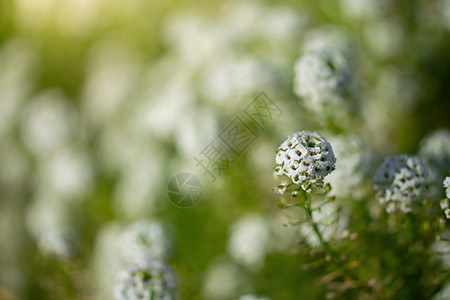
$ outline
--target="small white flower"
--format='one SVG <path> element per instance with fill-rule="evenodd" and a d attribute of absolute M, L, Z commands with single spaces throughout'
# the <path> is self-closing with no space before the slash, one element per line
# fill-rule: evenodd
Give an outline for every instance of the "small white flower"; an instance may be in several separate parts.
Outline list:
<path fill-rule="evenodd" d="M 171 242 L 167 231 L 162 223 L 155 221 L 139 221 L 129 226 L 122 234 L 119 240 L 124 260 L 129 263 L 134 263 L 150 258 L 161 260 L 163 260 L 168 257 L 171 251 Z"/>
<path fill-rule="evenodd" d="M 319 49 L 306 54 L 299 59 L 295 65 L 294 92 L 300 97 L 304 98 L 316 106 L 320 106 L 320 104 L 325 98 L 342 94 L 346 91 L 350 84 L 351 72 L 349 65 L 345 57 L 339 51 L 332 49 Z"/>
<path fill-rule="evenodd" d="M 296 184 L 301 184 L 304 189 L 309 191 L 308 186 L 315 183 L 318 186 L 322 186 L 324 177 L 334 170 L 336 160 L 331 145 L 317 132 L 300 131 L 292 134 L 288 136 L 287 140 L 282 143 L 278 149 L 275 160 L 277 165 L 274 173 L 279 175 L 283 174 L 287 176 Z"/>
<path fill-rule="evenodd" d="M 114 296 L 116 300 L 172 300 L 176 298 L 176 279 L 172 270 L 167 266 L 156 260 L 146 260 L 133 265 L 119 272 L 114 287 Z"/>
<path fill-rule="evenodd" d="M 391 213 L 399 211 L 405 213 L 411 212 L 419 201 L 421 201 L 425 195 L 427 190 L 428 174 L 428 166 L 416 156 L 401 155 L 398 156 L 386 158 L 377 171 L 374 177 L 375 189 L 380 192 L 378 193 L 380 203 L 385 204 L 387 212 Z"/>

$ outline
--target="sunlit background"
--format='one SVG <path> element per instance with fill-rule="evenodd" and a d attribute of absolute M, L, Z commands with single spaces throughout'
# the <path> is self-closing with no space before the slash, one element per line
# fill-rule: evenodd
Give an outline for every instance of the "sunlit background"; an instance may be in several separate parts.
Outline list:
<path fill-rule="evenodd" d="M 450 168 L 450 0 L 237 1 L 115 0 L 1 0 L 0 10 L 0 299 L 112 299 L 115 273 L 128 264 L 123 255 L 123 232 L 136 222 L 145 220 L 164 225 L 167 248 L 164 259 L 177 275 L 179 299 L 234 299 L 249 293 L 276 299 L 324 299 L 328 289 L 316 282 L 322 268 L 307 267 L 315 260 L 308 247 L 317 243 L 302 226 L 285 226 L 292 215 L 279 210 L 277 196 L 272 192 L 275 151 L 288 134 L 301 130 L 318 130 L 331 142 L 340 164 L 330 181 L 336 194 L 352 205 L 373 197 L 371 178 L 382 157 L 389 154 L 420 154 L 434 166 L 435 194 L 442 195 L 442 177 Z M 327 104 L 311 104 L 300 97 L 295 87 L 296 61 L 307 53 L 324 48 L 340 52 L 345 58 L 351 71 L 351 82 L 345 95 Z M 194 174 L 202 183 L 202 194 L 198 203 L 189 208 L 179 208 L 169 201 L 167 189 L 170 178 L 182 172 Z M 258 136 L 239 156 L 231 151 L 219 136 L 239 116 Z M 194 159 L 212 142 L 225 151 L 233 162 L 213 179 Z M 262 91 L 281 111 L 259 128 L 244 111 Z M 337 223 L 347 227 L 349 222 L 345 218 Z M 352 228 L 343 233 L 350 238 Z"/>

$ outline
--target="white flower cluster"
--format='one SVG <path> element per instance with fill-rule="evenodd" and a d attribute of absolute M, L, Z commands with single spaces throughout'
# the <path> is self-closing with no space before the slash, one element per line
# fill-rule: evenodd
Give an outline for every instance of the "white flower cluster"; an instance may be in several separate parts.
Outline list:
<path fill-rule="evenodd" d="M 166 229 L 162 223 L 155 221 L 138 221 L 131 225 L 124 231 L 119 239 L 122 253 L 122 256 L 126 262 L 133 263 L 150 258 L 161 260 L 167 258 L 171 251 L 171 240 L 169 239 L 169 235 Z"/>
<path fill-rule="evenodd" d="M 310 191 L 309 186 L 314 183 L 318 186 L 322 186 L 324 177 L 334 170 L 336 161 L 331 145 L 327 142 L 323 136 L 316 132 L 301 131 L 292 134 L 279 146 L 276 156 L 276 162 L 275 175 L 286 175 L 296 184 L 300 184 L 305 190 Z"/>
<path fill-rule="evenodd" d="M 374 179 L 375 185 L 375 189 L 379 191 L 379 202 L 386 205 L 386 212 L 391 213 L 399 211 L 405 213 L 411 212 L 416 204 L 424 197 L 427 189 L 428 177 L 428 166 L 416 156 L 402 155 L 398 156 L 386 158 L 376 172 Z"/>
<path fill-rule="evenodd" d="M 350 84 L 351 74 L 350 67 L 345 57 L 339 51 L 332 49 L 319 49 L 308 53 L 301 57 L 295 65 L 294 91 L 298 96 L 307 99 L 313 106 L 322 107 L 321 102 L 327 97 L 340 95 L 347 90 Z"/>
<path fill-rule="evenodd" d="M 443 180 L 443 185 L 446 190 L 446 198 L 442 200 L 441 201 L 441 207 L 444 211 L 447 219 L 450 219 L 450 205 L 449 201 L 450 197 L 450 177 L 446 177 L 444 181 Z"/>
<path fill-rule="evenodd" d="M 142 261 L 123 270 L 118 274 L 114 288 L 114 296 L 116 300 L 172 300 L 176 298 L 176 279 L 174 274 L 170 268 L 157 260 L 145 260 L 147 261 Z"/>

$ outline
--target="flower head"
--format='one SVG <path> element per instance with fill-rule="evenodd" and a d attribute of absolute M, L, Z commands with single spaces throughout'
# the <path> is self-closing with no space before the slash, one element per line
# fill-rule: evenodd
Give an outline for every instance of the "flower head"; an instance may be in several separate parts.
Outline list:
<path fill-rule="evenodd" d="M 176 279 L 174 274 L 170 268 L 157 260 L 145 260 L 147 261 L 142 261 L 123 270 L 118 274 L 114 288 L 114 296 L 116 300 L 139 300 L 144 299 L 148 300 L 152 299 L 157 300 L 171 300 L 175 299 L 176 291 Z"/>
<path fill-rule="evenodd" d="M 398 156 L 386 158 L 376 172 L 374 179 L 375 185 L 375 189 L 379 191 L 379 202 L 387 205 L 386 209 L 388 213 L 392 213 L 398 211 L 405 213 L 411 212 L 414 205 L 424 197 L 427 189 L 428 175 L 428 166 L 416 156 L 401 155 Z"/>
<path fill-rule="evenodd" d="M 318 186 L 322 186 L 324 177 L 334 170 L 336 161 L 331 145 L 317 132 L 300 131 L 292 134 L 279 146 L 276 156 L 276 162 L 275 175 L 287 175 L 295 184 L 301 184 L 304 189 L 309 191 L 309 186 L 314 183 Z"/>

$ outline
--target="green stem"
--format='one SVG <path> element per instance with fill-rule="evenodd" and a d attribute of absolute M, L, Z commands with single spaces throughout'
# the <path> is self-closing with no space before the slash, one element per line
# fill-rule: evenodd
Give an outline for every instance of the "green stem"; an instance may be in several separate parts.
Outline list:
<path fill-rule="evenodd" d="M 341 269 L 342 272 L 348 275 L 350 275 L 349 271 L 346 267 L 344 263 L 339 259 L 337 254 L 331 247 L 327 241 L 325 241 L 321 233 L 317 224 L 313 219 L 312 216 L 311 199 L 308 195 L 305 190 L 301 189 L 302 195 L 305 201 L 304 208 L 306 212 L 308 222 L 312 227 L 315 234 L 319 240 L 321 245 L 325 252 L 331 259 L 334 264 Z"/>

